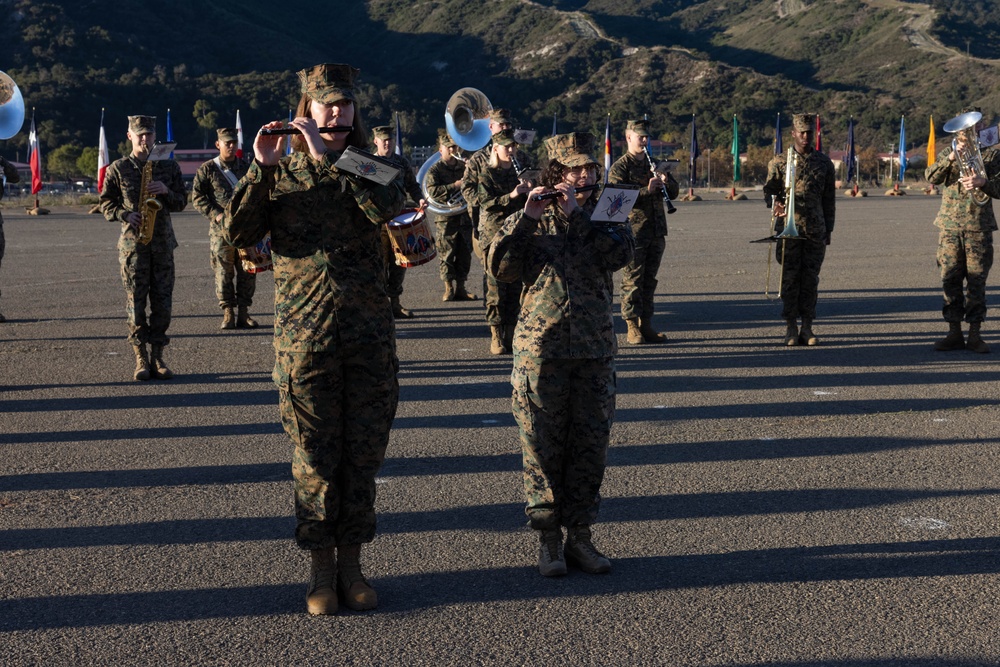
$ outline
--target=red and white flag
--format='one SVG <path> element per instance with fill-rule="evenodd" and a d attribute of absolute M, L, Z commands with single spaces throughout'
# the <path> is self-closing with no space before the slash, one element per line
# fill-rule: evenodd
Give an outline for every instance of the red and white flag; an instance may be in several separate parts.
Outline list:
<path fill-rule="evenodd" d="M 97 178 L 98 192 L 102 192 L 106 173 L 109 163 L 109 152 L 106 140 L 105 130 L 103 125 L 104 111 L 102 108 L 102 116 L 99 136 L 98 159 L 98 169 Z"/>
<path fill-rule="evenodd" d="M 609 176 L 610 169 L 612 165 L 611 144 L 610 114 L 608 114 L 606 123 L 605 142 L 604 169 L 604 181 L 607 185 Z"/>
<path fill-rule="evenodd" d="M 236 154 L 238 158 L 242 158 L 244 154 L 243 149 L 243 130 L 239 110 L 237 110 L 236 119 L 237 141 L 237 147 Z"/>
<path fill-rule="evenodd" d="M 32 194 L 37 194 L 42 188 L 41 158 L 37 135 L 35 127 L 34 116 L 32 115 L 31 127 L 29 135 L 29 162 L 32 174 Z"/>

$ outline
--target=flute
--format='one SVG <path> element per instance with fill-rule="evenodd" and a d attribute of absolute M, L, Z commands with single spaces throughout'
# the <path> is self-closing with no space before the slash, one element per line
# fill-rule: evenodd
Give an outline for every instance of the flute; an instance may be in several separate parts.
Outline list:
<path fill-rule="evenodd" d="M 301 134 L 301 131 L 294 127 L 284 127 L 280 128 L 261 129 L 258 134 L 267 136 L 280 135 L 290 135 Z M 334 126 L 332 127 L 321 127 L 317 128 L 318 132 L 323 133 L 328 133 L 351 132 L 354 128 L 351 126 Z"/>
<path fill-rule="evenodd" d="M 564 193 L 560 191 L 553 191 L 550 192 L 539 194 L 532 197 L 532 201 L 542 201 L 560 198 Z M 601 183 L 574 188 L 576 193 L 585 192 L 590 192 L 598 189 L 602 187 Z"/>

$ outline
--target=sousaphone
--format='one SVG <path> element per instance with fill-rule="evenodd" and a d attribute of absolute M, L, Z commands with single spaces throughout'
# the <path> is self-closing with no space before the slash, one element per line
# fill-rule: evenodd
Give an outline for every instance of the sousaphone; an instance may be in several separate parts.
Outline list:
<path fill-rule="evenodd" d="M 6 140 L 12 138 L 20 131 L 25 119 L 25 108 L 22 94 L 13 79 L 4 72 L 0 70 L 0 140 Z"/>

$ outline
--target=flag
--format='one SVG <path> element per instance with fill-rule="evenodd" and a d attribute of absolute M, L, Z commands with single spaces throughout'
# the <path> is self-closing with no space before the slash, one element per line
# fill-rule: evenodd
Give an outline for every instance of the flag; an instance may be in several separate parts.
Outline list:
<path fill-rule="evenodd" d="M 101 122 L 99 135 L 97 184 L 98 192 L 102 192 L 106 173 L 109 163 L 109 151 L 106 139 L 105 130 L 103 125 L 104 115 L 104 109 L 102 108 Z"/>
<path fill-rule="evenodd" d="M 692 188 L 697 177 L 696 171 L 697 161 L 699 150 L 696 134 L 696 123 L 694 114 L 692 114 L 691 134 L 691 138 L 689 162 L 689 170 Z"/>
<path fill-rule="evenodd" d="M 855 137 L 853 118 L 849 119 L 848 134 L 847 165 L 846 181 L 850 182 L 853 178 L 857 176 L 856 170 Z"/>
<path fill-rule="evenodd" d="M 929 167 L 936 163 L 936 146 L 935 131 L 932 114 L 930 117 L 930 124 L 927 153 L 927 166 Z"/>
<path fill-rule="evenodd" d="M 553 115 L 552 136 L 555 136 L 557 133 L 557 113 L 554 113 Z"/>
<path fill-rule="evenodd" d="M 776 127 L 775 128 L 774 151 L 775 155 L 779 155 L 783 153 L 782 141 L 780 125 L 780 111 L 777 115 Z"/>
<path fill-rule="evenodd" d="M 821 121 L 820 116 L 818 113 L 816 116 L 815 141 L 815 150 L 822 153 Z"/>
<path fill-rule="evenodd" d="M 243 133 L 239 110 L 237 110 L 236 119 L 237 145 L 236 154 L 238 158 L 242 158 L 244 154 L 243 149 Z"/>
<path fill-rule="evenodd" d="M 907 164 L 905 128 L 905 116 L 901 116 L 901 120 L 899 146 L 899 182 L 902 184 Z"/>
<path fill-rule="evenodd" d="M 167 109 L 166 124 L 166 143 L 173 143 L 173 136 L 172 129 L 170 108 Z M 170 154 L 170 159 L 174 159 L 174 154 L 172 150 Z"/>
<path fill-rule="evenodd" d="M 608 114 L 606 122 L 605 143 L 604 168 L 604 183 L 607 184 L 612 163 L 611 146 L 610 114 Z"/>
<path fill-rule="evenodd" d="M 733 137 L 731 151 L 733 158 L 733 182 L 741 180 L 741 172 L 739 143 L 738 132 L 738 122 L 737 117 L 734 113 L 733 122 Z"/>
<path fill-rule="evenodd" d="M 395 142 L 394 153 L 398 156 L 402 157 L 403 153 L 401 130 L 398 111 L 395 114 Z"/>
<path fill-rule="evenodd" d="M 30 130 L 29 135 L 29 162 L 32 174 L 31 189 L 32 194 L 37 194 L 42 188 L 42 179 L 40 149 L 34 121 L 34 110 L 33 110 Z"/>

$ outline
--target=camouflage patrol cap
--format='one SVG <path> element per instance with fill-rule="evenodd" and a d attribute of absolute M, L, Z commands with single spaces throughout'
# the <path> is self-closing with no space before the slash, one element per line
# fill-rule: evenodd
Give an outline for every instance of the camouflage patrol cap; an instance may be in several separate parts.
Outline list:
<path fill-rule="evenodd" d="M 510 110 L 501 108 L 495 108 L 490 113 L 490 121 L 499 124 L 506 124 L 513 125 L 514 123 L 512 114 Z"/>
<path fill-rule="evenodd" d="M 515 131 L 511 129 L 504 129 L 493 135 L 492 140 L 495 143 L 502 146 L 510 146 L 518 144 L 515 137 Z"/>
<path fill-rule="evenodd" d="M 547 138 L 545 142 L 549 159 L 557 161 L 561 164 L 572 168 L 592 164 L 597 164 L 597 160 L 591 156 L 596 138 L 592 134 L 584 132 L 557 135 Z"/>
<path fill-rule="evenodd" d="M 390 126 L 377 126 L 372 129 L 373 139 L 391 139 L 393 134 L 393 128 Z"/>
<path fill-rule="evenodd" d="M 355 101 L 354 88 L 354 81 L 360 75 L 360 70 L 346 64 L 332 64 L 328 63 L 301 70 L 297 73 L 301 84 L 301 92 L 311 99 L 324 104 L 329 104 L 342 100 Z"/>
<path fill-rule="evenodd" d="M 448 133 L 446 129 L 438 129 L 438 141 L 439 145 L 454 147 L 457 146 L 452 138 Z"/>
<path fill-rule="evenodd" d="M 650 133 L 647 128 L 647 121 L 643 120 L 627 120 L 626 131 L 630 131 L 639 136 L 650 136 Z"/>
<path fill-rule="evenodd" d="M 238 130 L 235 128 L 217 128 L 217 139 L 221 142 L 238 141 Z"/>
<path fill-rule="evenodd" d="M 815 114 L 799 113 L 801 114 L 793 114 L 792 119 L 792 124 L 794 129 L 799 132 L 806 132 L 815 131 L 815 127 L 816 118 Z"/>
<path fill-rule="evenodd" d="M 156 116 L 134 115 L 136 116 L 128 116 L 129 126 L 129 132 L 134 135 L 138 135 L 156 132 Z"/>

